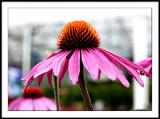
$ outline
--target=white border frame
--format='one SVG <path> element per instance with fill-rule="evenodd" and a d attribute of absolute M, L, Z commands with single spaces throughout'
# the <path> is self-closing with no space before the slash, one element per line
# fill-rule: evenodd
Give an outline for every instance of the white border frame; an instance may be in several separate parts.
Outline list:
<path fill-rule="evenodd" d="M 158 2 L 2 2 L 2 80 L 2 117 L 158 117 L 158 107 L 159 103 L 158 96 L 159 96 L 158 91 L 158 79 L 158 49 Z M 8 89 L 8 61 L 7 63 L 8 55 L 8 22 L 7 24 L 8 18 L 7 11 L 9 7 L 67 7 L 65 6 L 70 7 L 74 6 L 75 7 L 105 7 L 148 7 L 152 8 L 152 48 L 153 68 L 153 72 L 152 89 L 152 111 L 93 111 L 95 112 L 89 111 L 62 111 L 64 112 L 58 111 L 8 111 L 8 98 L 8 93 L 6 92 Z"/>

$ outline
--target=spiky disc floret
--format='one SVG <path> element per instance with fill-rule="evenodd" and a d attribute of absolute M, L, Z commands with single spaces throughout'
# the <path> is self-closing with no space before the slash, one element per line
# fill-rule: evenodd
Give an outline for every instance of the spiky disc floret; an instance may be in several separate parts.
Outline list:
<path fill-rule="evenodd" d="M 38 98 L 44 96 L 43 93 L 43 91 L 41 89 L 37 88 L 28 88 L 24 90 L 23 95 L 24 98 Z"/>
<path fill-rule="evenodd" d="M 57 44 L 59 49 L 66 50 L 68 50 L 76 48 L 87 48 L 98 47 L 100 43 L 100 39 L 96 31 L 91 25 L 84 21 L 72 21 L 74 22 L 69 22 L 64 28 L 58 38 L 58 42 Z"/>

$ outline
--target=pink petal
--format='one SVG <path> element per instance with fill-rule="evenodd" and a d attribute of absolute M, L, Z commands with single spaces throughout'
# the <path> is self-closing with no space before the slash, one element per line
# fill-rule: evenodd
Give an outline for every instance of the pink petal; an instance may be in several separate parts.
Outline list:
<path fill-rule="evenodd" d="M 48 82 L 50 86 L 50 88 L 53 88 L 52 79 L 52 72 L 54 71 L 51 70 L 47 72 Z"/>
<path fill-rule="evenodd" d="M 46 63 L 50 58 L 46 58 L 48 59 L 45 59 L 40 62 L 32 68 L 32 69 L 28 75 L 29 76 L 27 76 L 23 78 L 22 79 L 22 80 L 26 80 L 24 86 L 25 84 L 25 89 L 29 86 L 34 79 L 35 78 L 37 77 L 33 76 L 37 73 L 37 68 Z M 52 54 L 52 56 L 54 55 L 56 54 Z M 41 75 L 41 74 L 40 73 L 40 75 Z M 38 76 L 39 76 L 39 75 L 38 74 Z"/>
<path fill-rule="evenodd" d="M 8 109 L 9 111 L 13 111 L 18 110 L 19 105 L 23 100 L 23 98 L 18 98 L 14 100 L 9 104 Z"/>
<path fill-rule="evenodd" d="M 144 68 L 145 68 L 152 64 L 152 58 L 147 58 L 147 59 L 137 62 L 136 64 Z"/>
<path fill-rule="evenodd" d="M 47 110 L 46 106 L 45 105 L 46 102 L 43 101 L 42 98 L 37 98 L 33 99 L 34 110 L 38 110 L 36 111 L 41 110 Z"/>
<path fill-rule="evenodd" d="M 37 71 L 37 67 L 43 63 L 44 61 L 45 60 L 42 61 L 33 67 L 29 74 L 27 74 L 29 75 L 21 79 L 24 80 L 25 80 L 25 85 L 24 83 L 25 89 L 31 84 L 31 82 L 35 79 L 33 77 Z"/>
<path fill-rule="evenodd" d="M 44 60 L 38 63 L 38 64 L 34 66 L 27 77 L 27 81 L 28 80 L 32 77 L 34 76 L 37 71 L 37 67 L 38 67 L 44 63 L 46 61 Z"/>
<path fill-rule="evenodd" d="M 69 53 L 70 52 L 67 52 L 60 57 L 55 60 L 52 68 L 53 68 L 53 69 L 55 76 L 58 76 L 60 72 L 61 66 L 64 61 Z"/>
<path fill-rule="evenodd" d="M 65 59 L 62 65 L 58 79 L 59 81 L 59 87 L 61 87 L 61 82 L 68 68 L 69 60 L 70 59 Z"/>
<path fill-rule="evenodd" d="M 152 68 L 150 68 L 151 69 L 147 72 L 151 75 L 152 75 Z M 150 78 L 153 78 L 149 76 L 147 76 Z"/>
<path fill-rule="evenodd" d="M 149 65 L 146 70 L 151 76 L 147 76 L 150 78 L 152 77 L 152 65 Z"/>
<path fill-rule="evenodd" d="M 129 66 L 139 70 L 142 72 L 143 72 L 147 75 L 151 75 L 147 73 L 143 68 L 132 62 L 126 59 L 112 53 L 100 48 L 97 48 L 100 50 L 98 51 L 105 52 L 111 55 L 120 61 Z"/>
<path fill-rule="evenodd" d="M 43 68 L 42 66 L 37 68 L 37 71 L 33 77 L 36 78 L 42 74 L 46 73 L 47 72 L 52 69 L 51 65 L 53 61 L 47 62 L 47 61 L 45 62 L 49 64 L 45 66 L 43 64 Z"/>
<path fill-rule="evenodd" d="M 150 78 L 152 77 L 152 58 L 147 58 L 147 59 L 137 62 L 136 64 L 146 69 L 146 72 L 149 73 L 145 75 L 148 76 Z M 140 72 L 143 76 L 145 74 L 141 72 Z M 150 75 L 148 75 L 148 74 L 149 74 Z"/>
<path fill-rule="evenodd" d="M 56 106 L 56 102 L 48 98 L 42 97 L 41 99 L 43 103 L 44 101 L 44 104 L 47 110 L 57 110 Z"/>
<path fill-rule="evenodd" d="M 87 51 L 83 49 L 81 51 L 82 59 L 82 61 L 84 66 L 88 71 L 92 77 L 92 78 L 96 80 L 97 78 L 98 80 L 98 66 L 97 68 L 96 63 L 93 56 L 91 55 L 92 54 Z"/>
<path fill-rule="evenodd" d="M 65 51 L 61 52 L 56 54 L 58 55 L 55 55 L 49 59 L 47 59 L 45 63 L 37 68 L 37 71 L 35 75 L 34 74 L 34 78 L 35 78 L 40 75 L 46 72 L 47 72 L 52 69 L 52 68 L 58 59 L 66 56 L 69 54 L 69 51 Z M 59 73 L 59 68 L 58 71 Z M 55 70 L 57 70 L 56 68 Z"/>
<path fill-rule="evenodd" d="M 38 85 L 39 87 L 44 76 L 44 74 L 41 75 L 37 77 L 38 79 Z"/>
<path fill-rule="evenodd" d="M 129 82 L 128 81 L 125 77 L 123 73 L 117 66 L 113 64 L 114 65 L 112 65 L 116 74 L 117 78 L 125 87 L 129 88 L 130 86 Z"/>
<path fill-rule="evenodd" d="M 38 67 L 37 68 L 37 72 L 38 72 L 43 69 L 45 69 L 51 65 L 53 62 L 56 56 L 55 56 L 51 58 L 46 60 L 45 61 L 43 64 Z M 50 68 L 51 68 L 52 67 L 50 67 Z"/>
<path fill-rule="evenodd" d="M 135 70 L 131 68 L 126 65 L 122 66 L 127 70 L 130 75 L 132 75 L 141 86 L 144 87 L 144 84 L 138 72 Z"/>
<path fill-rule="evenodd" d="M 52 69 L 51 66 L 51 65 L 46 68 L 41 70 L 40 70 L 37 72 L 36 73 L 33 77 L 34 78 L 36 78 L 41 75 L 47 72 Z"/>
<path fill-rule="evenodd" d="M 44 61 L 46 62 L 42 62 L 44 63 L 38 67 L 37 68 L 38 72 L 40 69 L 44 69 L 48 67 L 48 65 L 49 67 L 51 63 L 52 64 L 56 58 L 61 57 L 65 52 L 66 54 L 66 51 L 62 51 L 62 52 L 57 53 L 53 55 L 51 56 L 53 57 L 49 56 L 51 58 L 48 58 Z"/>
<path fill-rule="evenodd" d="M 42 64 L 36 68 L 38 69 L 37 70 L 41 69 L 39 68 L 44 68 L 50 65 L 51 64 L 55 57 L 56 56 L 62 55 L 61 54 L 61 52 L 57 53 L 54 53 L 50 56 L 44 60 L 43 64 Z"/>
<path fill-rule="evenodd" d="M 111 54 L 102 50 L 100 51 L 104 53 L 103 54 L 115 64 L 117 64 L 115 65 L 119 64 L 125 69 L 126 69 L 129 74 L 133 76 L 142 87 L 144 86 L 144 84 L 138 72 L 132 67 L 129 66 L 131 65 L 127 65 L 118 59 L 116 59 L 118 58 L 111 55 Z"/>
<path fill-rule="evenodd" d="M 34 79 L 33 78 L 32 76 L 30 79 L 25 81 L 24 86 L 24 90 L 31 84 Z"/>
<path fill-rule="evenodd" d="M 113 80 L 116 80 L 116 76 L 113 68 L 111 63 L 110 62 L 100 51 L 95 48 L 94 50 L 90 48 L 88 50 L 93 56 L 96 61 L 96 62 L 95 66 L 97 63 L 97 65 L 104 74 L 109 78 Z"/>
<path fill-rule="evenodd" d="M 69 74 L 70 80 L 71 80 L 73 85 L 74 85 L 78 82 L 78 78 L 80 70 L 80 50 L 79 49 L 75 49 L 75 50 L 70 59 L 69 60 Z"/>
<path fill-rule="evenodd" d="M 23 99 L 23 103 L 22 101 L 21 104 L 19 106 L 19 110 L 33 110 L 33 100 L 30 98 L 25 99 L 27 98 Z"/>
<path fill-rule="evenodd" d="M 46 62 L 51 58 L 47 58 L 43 60 L 33 67 L 29 74 L 27 74 L 29 75 L 23 78 L 22 79 L 22 80 L 26 80 L 25 85 L 27 85 L 28 81 L 30 83 L 33 81 L 31 80 L 33 77 L 37 72 L 37 68 L 44 64 L 46 63 L 44 62 Z M 55 54 L 52 54 L 53 57 L 56 53 L 53 53 Z M 35 78 L 35 77 L 34 76 L 34 78 Z"/>

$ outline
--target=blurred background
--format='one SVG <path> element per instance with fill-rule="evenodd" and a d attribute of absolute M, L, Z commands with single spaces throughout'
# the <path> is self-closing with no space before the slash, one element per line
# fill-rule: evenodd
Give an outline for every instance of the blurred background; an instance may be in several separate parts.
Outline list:
<path fill-rule="evenodd" d="M 78 20 L 84 20 L 91 24 L 95 28 L 99 35 L 101 39 L 100 47 L 104 49 L 114 53 L 131 61 L 136 62 L 152 56 L 151 37 L 151 9 L 147 8 L 139 9 L 141 8 L 124 8 L 126 9 L 118 8 L 71 8 L 9 8 L 8 13 L 9 17 L 8 24 L 8 100 L 9 104 L 12 100 L 22 96 L 22 91 L 24 86 L 24 82 L 20 79 L 27 75 L 32 67 L 42 60 L 47 57 L 45 51 L 50 50 L 54 52 L 58 51 L 56 45 L 58 36 L 66 24 L 71 21 Z M 113 82 L 102 74 L 101 75 L 101 80 L 96 81 L 92 79 L 87 71 L 85 69 L 85 78 L 87 83 L 87 87 L 95 110 L 127 111 L 140 110 L 152 110 L 152 79 L 149 79 L 144 76 L 142 76 L 144 83 L 144 88 L 141 88 L 139 84 L 124 70 L 122 69 L 125 75 L 131 84 L 130 88 L 127 88 L 118 82 Z M 62 86 L 60 89 L 60 99 L 63 110 L 86 110 L 83 101 L 80 90 L 78 86 L 73 86 L 70 81 L 67 73 L 62 81 Z M 54 94 L 53 89 L 50 88 L 46 79 L 43 80 L 40 87 L 44 92 L 44 96 L 54 99 Z M 32 82 L 31 86 L 37 87 L 36 82 Z"/>

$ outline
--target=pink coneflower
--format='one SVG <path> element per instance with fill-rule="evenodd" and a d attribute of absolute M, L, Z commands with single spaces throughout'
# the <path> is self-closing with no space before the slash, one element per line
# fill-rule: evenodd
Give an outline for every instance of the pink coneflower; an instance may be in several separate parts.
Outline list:
<path fill-rule="evenodd" d="M 8 110 L 12 111 L 21 110 L 56 110 L 56 103 L 52 100 L 48 98 L 44 97 L 42 90 L 38 88 L 26 88 L 28 89 L 24 90 L 23 95 L 23 97 L 18 98 L 13 101 L 9 104 Z"/>
<path fill-rule="evenodd" d="M 150 74 L 145 76 L 148 76 L 150 79 L 152 76 L 152 58 L 147 58 L 147 59 L 137 62 L 136 64 L 142 67 L 146 70 L 147 74 L 148 73 Z M 143 75 L 144 75 L 144 73 L 140 73 Z"/>
<path fill-rule="evenodd" d="M 128 88 L 130 85 L 128 81 L 125 77 L 123 73 L 119 68 L 120 66 L 124 68 L 128 73 L 134 77 L 141 86 L 145 86 L 140 76 L 139 71 L 143 72 L 144 74 L 148 74 L 147 73 L 143 68 L 132 62 L 126 59 L 112 53 L 101 48 L 99 48 L 100 40 L 100 39 L 96 31 L 91 25 L 84 21 L 72 21 L 74 22 L 69 22 L 64 28 L 58 38 L 58 42 L 57 45 L 59 50 L 60 48 L 60 52 L 56 53 L 54 53 L 50 56 L 39 63 L 32 69 L 28 76 L 22 79 L 26 80 L 25 84 L 25 88 L 27 88 L 34 79 L 37 78 L 38 80 L 38 84 L 39 86 L 41 82 L 45 73 L 47 73 L 48 79 L 50 86 L 52 86 L 52 74 L 53 72 L 56 77 L 57 75 L 59 82 L 59 86 L 61 83 L 61 81 L 68 69 L 70 80 L 71 80 L 73 85 L 77 84 L 78 83 L 78 79 L 80 72 L 80 62 L 82 62 L 84 66 L 90 74 L 93 79 L 95 80 L 100 79 L 100 76 L 101 72 L 103 73 L 109 78 L 113 81 L 118 80 L 126 87 Z"/>

